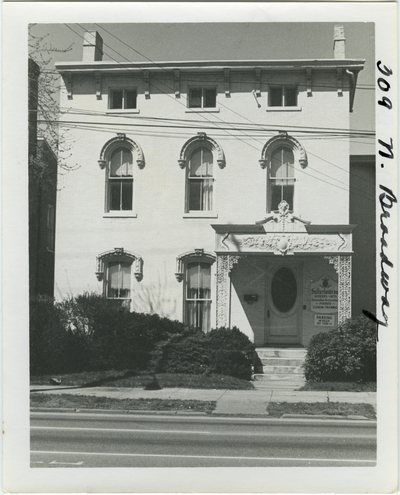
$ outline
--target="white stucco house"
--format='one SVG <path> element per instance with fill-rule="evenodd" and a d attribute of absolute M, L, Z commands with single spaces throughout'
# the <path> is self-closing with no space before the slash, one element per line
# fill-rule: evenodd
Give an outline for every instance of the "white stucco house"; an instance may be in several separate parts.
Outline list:
<path fill-rule="evenodd" d="M 236 326 L 259 346 L 305 347 L 314 333 L 333 328 L 351 315 L 357 297 L 351 289 L 356 272 L 352 274 L 353 238 L 360 227 L 352 218 L 350 137 L 344 133 L 341 139 L 327 138 L 328 133 L 349 129 L 349 116 L 356 101 L 357 75 L 364 67 L 364 60 L 346 59 L 343 28 L 336 26 L 332 59 L 159 62 L 103 62 L 103 40 L 97 32 L 85 33 L 82 61 L 55 64 L 62 77 L 61 107 L 69 110 L 61 115 L 61 129 L 68 127 L 72 143 L 70 163 L 78 167 L 74 172 L 60 176 L 56 228 L 55 294 L 59 298 L 92 290 L 125 301 L 133 311 L 158 313 L 208 331 L 212 328 Z M 374 267 L 373 252 L 360 263 L 357 274 Z M 363 158 L 355 160 L 360 172 L 373 173 L 373 168 L 361 167 Z"/>

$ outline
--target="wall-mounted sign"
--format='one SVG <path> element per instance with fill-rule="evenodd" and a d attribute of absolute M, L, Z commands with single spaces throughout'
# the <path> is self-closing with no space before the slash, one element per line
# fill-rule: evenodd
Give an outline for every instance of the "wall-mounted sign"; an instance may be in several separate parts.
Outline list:
<path fill-rule="evenodd" d="M 318 313 L 336 313 L 338 310 L 338 283 L 326 276 L 324 276 L 317 281 L 311 284 L 311 311 Z"/>
<path fill-rule="evenodd" d="M 314 315 L 314 326 L 330 327 L 334 327 L 334 315 L 328 315 L 316 314 L 318 315 Z"/>

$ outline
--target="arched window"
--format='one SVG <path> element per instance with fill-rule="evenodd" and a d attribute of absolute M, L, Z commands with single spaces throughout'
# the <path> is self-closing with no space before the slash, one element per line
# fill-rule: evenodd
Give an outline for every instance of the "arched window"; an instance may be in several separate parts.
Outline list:
<path fill-rule="evenodd" d="M 298 171 L 307 167 L 308 163 L 307 153 L 301 144 L 294 138 L 285 132 L 282 132 L 269 140 L 264 146 L 261 154 L 260 165 L 263 169 L 267 169 L 267 212 L 277 211 L 280 203 L 283 201 L 287 202 L 291 211 L 295 210 L 295 184 Z"/>
<path fill-rule="evenodd" d="M 106 297 L 116 299 L 130 299 L 131 295 L 131 262 L 123 261 L 109 261 L 107 264 L 106 279 L 105 283 Z"/>
<path fill-rule="evenodd" d="M 135 173 L 134 160 L 139 168 L 143 169 L 145 165 L 144 155 L 140 145 L 121 133 L 107 142 L 102 148 L 98 162 L 101 169 L 105 169 L 106 175 L 106 184 L 105 211 L 112 216 L 135 216 L 133 212 L 134 208 L 134 175 Z"/>
<path fill-rule="evenodd" d="M 284 200 L 289 204 L 289 209 L 293 211 L 294 187 L 294 156 L 292 150 L 284 146 L 280 146 L 273 151 L 271 155 L 271 163 L 269 173 L 269 210 L 272 211 L 278 210 L 279 203 Z"/>
<path fill-rule="evenodd" d="M 117 147 L 111 154 L 109 159 L 108 168 L 108 211 L 131 211 L 133 208 L 133 164 L 132 153 L 127 147 Z"/>
<path fill-rule="evenodd" d="M 125 300 L 129 305 L 131 300 L 133 275 L 139 283 L 143 277 L 143 261 L 141 257 L 136 255 L 121 248 L 114 248 L 113 250 L 105 252 L 97 256 L 96 261 L 96 276 L 99 281 L 103 281 L 103 294 L 108 298 Z"/>
<path fill-rule="evenodd" d="M 210 263 L 192 261 L 186 264 L 185 291 L 185 323 L 189 326 L 207 332 L 210 330 L 211 322 L 211 305 L 212 301 L 211 294 L 211 267 Z"/>
<path fill-rule="evenodd" d="M 206 332 L 211 330 L 212 286 L 212 278 L 211 274 L 212 266 L 216 259 L 214 254 L 206 252 L 202 249 L 195 249 L 194 251 L 183 254 L 177 257 L 176 277 L 179 282 L 184 280 L 183 295 L 183 320 L 186 325 Z"/>
<path fill-rule="evenodd" d="M 189 165 L 187 173 L 187 201 L 186 210 L 187 212 L 196 211 L 213 211 L 213 184 L 214 180 L 213 173 L 213 155 L 211 150 L 208 147 L 202 146 L 195 149 L 191 154 L 189 160 Z"/>

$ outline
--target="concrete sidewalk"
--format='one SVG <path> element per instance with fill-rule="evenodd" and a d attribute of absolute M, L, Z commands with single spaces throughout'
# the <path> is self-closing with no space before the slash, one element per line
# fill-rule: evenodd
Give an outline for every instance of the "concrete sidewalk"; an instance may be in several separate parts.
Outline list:
<path fill-rule="evenodd" d="M 362 403 L 372 405 L 376 412 L 376 392 L 335 392 L 311 391 L 263 390 L 233 390 L 165 388 L 160 390 L 144 390 L 140 388 L 106 387 L 91 387 L 85 388 L 54 386 L 38 386 L 32 385 L 30 391 L 55 394 L 67 394 L 114 398 L 115 399 L 166 399 L 216 401 L 217 405 L 214 414 L 224 414 L 267 415 L 267 407 L 270 402 L 313 403 L 319 402 Z"/>

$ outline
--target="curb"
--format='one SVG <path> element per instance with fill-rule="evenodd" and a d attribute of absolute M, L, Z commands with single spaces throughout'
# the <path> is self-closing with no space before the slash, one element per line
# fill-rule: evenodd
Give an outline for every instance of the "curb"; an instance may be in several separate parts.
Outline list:
<path fill-rule="evenodd" d="M 305 418 L 323 419 L 340 420 L 349 420 L 372 421 L 376 421 L 375 419 L 371 419 L 361 415 L 350 415 L 346 416 L 336 415 L 318 415 L 296 414 L 285 414 L 281 416 L 283 417 L 281 418 L 300 418 L 298 419 Z"/>
<path fill-rule="evenodd" d="M 148 415 L 189 416 L 208 416 L 209 414 L 204 412 L 188 411 L 175 411 L 173 410 L 169 411 L 147 410 L 119 410 L 109 409 L 67 408 L 44 408 L 39 407 L 37 408 L 30 408 L 30 412 L 37 413 L 41 412 L 46 413 L 64 413 L 97 414 L 102 414 L 109 413 L 113 415 L 124 415 L 128 414 L 137 415 L 150 414 Z"/>
<path fill-rule="evenodd" d="M 262 424 L 274 426 L 280 425 L 293 426 L 297 426 L 301 424 L 309 426 L 339 426 L 343 427 L 356 425 L 367 428 L 376 428 L 377 420 L 357 419 L 350 419 L 343 417 L 324 416 L 308 415 L 293 415 L 293 417 L 287 417 L 290 415 L 285 415 L 280 418 L 273 417 L 249 415 L 244 414 L 230 415 L 216 414 L 212 413 L 181 411 L 170 411 L 130 410 L 94 409 L 42 408 L 31 408 L 30 413 L 40 413 L 89 414 L 93 414 L 113 416 L 139 416 L 149 418 L 152 416 L 163 417 L 161 416 L 180 417 L 182 421 L 196 418 L 212 422 L 226 422 L 229 424 L 234 422 L 248 424 Z"/>

